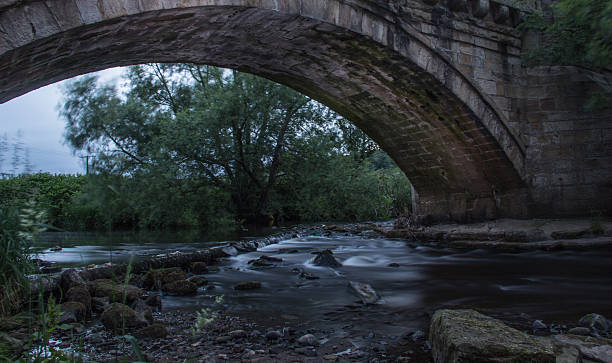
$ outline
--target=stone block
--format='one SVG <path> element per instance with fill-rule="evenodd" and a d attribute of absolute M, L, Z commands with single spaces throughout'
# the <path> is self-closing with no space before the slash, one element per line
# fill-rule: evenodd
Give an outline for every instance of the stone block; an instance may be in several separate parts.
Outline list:
<path fill-rule="evenodd" d="M 103 20 L 102 14 L 98 6 L 98 0 L 75 0 L 80 15 L 82 20 L 86 24 L 92 24 Z"/>
<path fill-rule="evenodd" d="M 2 27 L 3 33 L 3 37 L 14 47 L 22 46 L 32 41 L 35 37 L 32 31 L 32 27 L 30 26 L 26 12 L 24 8 L 17 8 L 13 9 L 10 9 L 0 14 L 0 24 Z"/>
<path fill-rule="evenodd" d="M 80 15 L 79 10 L 74 1 L 46 1 L 45 3 L 46 5 L 53 15 L 54 19 L 56 19 L 57 23 L 61 30 L 67 30 L 84 24 Z"/>
<path fill-rule="evenodd" d="M 128 11 L 125 9 L 125 5 L 131 2 L 123 0 L 103 0 L 105 1 L 100 1 L 98 7 L 104 19 L 111 19 L 117 17 L 128 15 Z"/>

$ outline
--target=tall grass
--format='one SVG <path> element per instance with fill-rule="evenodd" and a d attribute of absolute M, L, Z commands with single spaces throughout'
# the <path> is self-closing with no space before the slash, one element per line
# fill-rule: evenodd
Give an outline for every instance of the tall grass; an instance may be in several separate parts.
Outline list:
<path fill-rule="evenodd" d="M 28 294 L 29 281 L 27 275 L 34 271 L 34 265 L 30 257 L 32 243 L 35 235 L 41 229 L 39 221 L 43 218 L 42 212 L 37 212 L 33 202 L 28 202 L 25 208 L 19 210 L 13 207 L 0 207 L 0 317 L 6 316 L 15 313 L 23 303 Z"/>

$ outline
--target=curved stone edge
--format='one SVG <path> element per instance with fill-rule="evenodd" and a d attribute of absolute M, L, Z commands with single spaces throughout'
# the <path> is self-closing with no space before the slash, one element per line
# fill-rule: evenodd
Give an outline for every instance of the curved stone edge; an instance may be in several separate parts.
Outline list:
<path fill-rule="evenodd" d="M 348 29 L 362 35 L 367 36 L 401 54 L 433 76 L 468 106 L 468 107 L 496 139 L 520 176 L 524 176 L 525 157 L 524 146 L 508 126 L 502 114 L 488 96 L 464 74 L 427 45 L 426 39 L 414 29 L 404 26 L 395 19 L 390 19 L 390 14 L 376 14 L 355 5 L 332 0 L 328 1 L 312 0 L 149 0 L 145 2 L 137 2 L 126 0 L 104 0 L 98 1 L 82 0 L 52 1 L 27 3 L 19 8 L 11 8 L 0 14 L 0 34 L 5 34 L 0 39 L 0 56 L 9 50 L 39 39 L 74 27 L 139 13 L 174 8 L 186 8 L 210 6 L 235 6 L 254 7 L 303 16 Z M 406 37 L 410 38 L 417 41 L 406 41 Z M 37 19 L 33 23 L 27 19 Z"/>

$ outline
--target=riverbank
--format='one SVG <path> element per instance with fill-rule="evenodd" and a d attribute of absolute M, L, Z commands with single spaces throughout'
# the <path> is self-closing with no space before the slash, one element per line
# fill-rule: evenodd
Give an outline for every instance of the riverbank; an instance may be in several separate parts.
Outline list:
<path fill-rule="evenodd" d="M 530 219 L 526 220 L 508 219 L 502 219 L 484 222 L 467 224 L 441 224 L 430 226 L 410 226 L 394 225 L 381 226 L 377 229 L 385 236 L 389 238 L 400 238 L 419 243 L 448 247 L 467 248 L 488 248 L 512 251 L 578 249 L 587 249 L 612 247 L 612 220 L 606 219 L 574 218 L 570 219 Z"/>
<path fill-rule="evenodd" d="M 540 335 L 561 334 L 577 327 L 580 316 L 593 311 L 612 317 L 608 302 L 612 296 L 606 294 L 610 273 L 607 251 L 562 251 L 507 254 L 484 249 L 460 250 L 441 246 L 440 242 L 384 238 L 382 234 L 393 229 L 392 223 L 331 225 L 291 228 L 262 239 L 232 242 L 201 252 L 170 253 L 133 262 L 126 284 L 126 265 L 106 265 L 66 271 L 57 275 L 53 289 L 64 311 L 63 322 L 73 328 L 54 331 L 50 345 L 65 351 L 76 351 L 90 360 L 109 362 L 136 359 L 136 350 L 125 334 L 133 334 L 137 346 L 149 361 L 183 361 L 191 357 L 198 361 L 321 362 L 332 361 L 427 362 L 431 359 L 429 329 L 430 320 L 436 310 L 474 308 L 524 332 Z M 120 311 L 136 319 L 125 329 L 116 330 L 103 314 L 117 308 L 121 303 Z M 378 297 L 375 303 L 368 303 L 350 288 L 351 282 L 368 283 Z M 32 332 L 19 327 L 7 333 L 25 344 Z M 316 266 L 317 256 L 325 255 L 328 266 Z M 80 314 L 77 302 L 83 305 L 84 314 Z"/>

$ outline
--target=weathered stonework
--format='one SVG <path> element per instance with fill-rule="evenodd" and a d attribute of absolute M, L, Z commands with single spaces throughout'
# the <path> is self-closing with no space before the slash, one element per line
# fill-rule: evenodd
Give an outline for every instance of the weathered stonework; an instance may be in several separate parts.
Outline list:
<path fill-rule="evenodd" d="M 595 208 L 608 213 L 612 208 L 612 189 L 608 181 L 612 175 L 611 129 L 606 127 L 611 110 L 589 115 L 581 115 L 582 90 L 609 82 L 607 75 L 588 74 L 576 69 L 543 70 L 522 68 L 519 56 L 524 42 L 516 28 L 523 11 L 504 0 L 100 0 L 0 0 L 0 103 L 41 86 L 84 73 L 111 67 L 148 62 L 188 62 L 212 64 L 254 73 L 288 85 L 332 107 L 360 127 L 384 148 L 407 174 L 418 193 L 418 214 L 435 219 L 466 221 L 505 216 L 525 217 L 535 213 L 551 215 L 584 214 Z M 560 89 L 566 81 L 576 85 L 575 96 Z M 560 157 L 562 150 L 572 155 Z"/>

